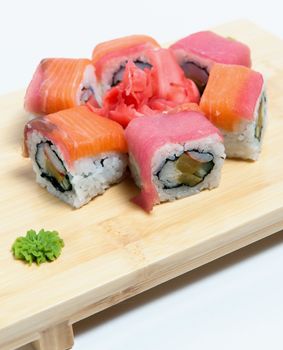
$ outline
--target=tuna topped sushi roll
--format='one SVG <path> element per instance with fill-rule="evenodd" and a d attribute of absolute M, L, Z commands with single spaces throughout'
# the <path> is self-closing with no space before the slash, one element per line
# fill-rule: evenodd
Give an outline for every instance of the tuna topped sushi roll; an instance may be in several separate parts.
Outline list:
<path fill-rule="evenodd" d="M 81 105 L 90 100 L 95 100 L 96 82 L 93 63 L 87 59 L 74 59 L 50 58 L 48 59 L 43 59 L 40 63 L 27 90 L 25 97 L 25 109 L 29 112 L 35 115 L 44 115 L 56 112 L 65 109 Z"/>
<path fill-rule="evenodd" d="M 216 62 L 226 64 L 230 64 L 241 65 L 249 67 L 251 66 L 250 50 L 246 45 L 231 38 L 226 38 L 209 31 L 202 31 L 190 35 L 178 41 L 169 48 L 173 51 L 178 62 L 184 71 L 187 77 L 193 80 L 198 86 L 201 93 L 202 93 L 206 85 L 211 67 Z"/>
<path fill-rule="evenodd" d="M 246 67 L 231 65 L 215 64 L 211 70 L 207 86 L 201 98 L 200 108 L 214 125 L 219 128 L 224 136 L 224 141 L 227 157 L 233 157 L 246 159 L 257 160 L 260 152 L 264 133 L 266 126 L 266 116 L 267 112 L 266 103 L 266 96 L 263 75 Z"/>
<path fill-rule="evenodd" d="M 104 192 L 111 184 L 119 182 L 122 178 L 127 166 L 127 147 L 122 127 L 115 122 L 99 116 L 90 111 L 87 106 L 80 106 L 31 120 L 25 125 L 25 151 L 32 161 L 37 182 L 51 193 L 76 208 L 80 207 L 88 202 L 94 197 Z"/>
<path fill-rule="evenodd" d="M 93 50 L 92 59 L 95 66 L 97 79 L 100 89 L 101 98 L 103 97 L 105 92 L 112 87 L 117 85 L 122 80 L 125 69 L 126 63 L 130 60 L 134 62 L 136 66 L 143 70 L 146 68 L 150 69 L 151 66 L 145 53 L 146 50 L 160 47 L 160 45 L 151 37 L 144 35 L 131 35 L 133 36 L 123 37 L 98 44 Z"/>
<path fill-rule="evenodd" d="M 130 123 L 126 130 L 126 138 L 128 143 L 130 168 L 136 183 L 141 189 L 141 193 L 133 200 L 147 211 L 151 211 L 153 205 L 165 201 L 169 201 L 195 194 L 204 189 L 211 189 L 218 186 L 225 155 L 222 137 L 217 129 L 200 113 L 192 111 L 137 118 Z"/>

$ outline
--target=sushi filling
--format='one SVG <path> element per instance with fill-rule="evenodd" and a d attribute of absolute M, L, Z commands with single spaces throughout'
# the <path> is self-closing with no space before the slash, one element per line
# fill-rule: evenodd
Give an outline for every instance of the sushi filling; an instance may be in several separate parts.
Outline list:
<path fill-rule="evenodd" d="M 85 86 L 81 89 L 81 93 L 80 100 L 82 104 L 83 102 L 83 104 L 87 102 L 88 102 L 89 99 L 93 96 L 94 96 L 94 92 L 92 88 L 89 86 L 90 87 L 85 87 Z"/>
<path fill-rule="evenodd" d="M 49 141 L 45 141 L 47 142 L 42 142 L 37 145 L 37 150 L 35 156 L 35 160 L 41 172 L 41 176 L 49 181 L 53 185 L 55 189 L 61 192 L 71 191 L 72 187 L 67 171 L 62 161 L 58 155 L 52 147 L 54 145 Z"/>
<path fill-rule="evenodd" d="M 197 185 L 202 182 L 207 175 L 211 172 L 214 166 L 213 154 L 206 152 L 201 152 L 197 150 L 191 150 L 185 152 L 178 157 L 167 159 L 161 169 L 156 175 L 161 183 L 165 189 L 170 189 L 179 187 L 184 185 L 186 186 L 193 187 Z"/>
<path fill-rule="evenodd" d="M 122 81 L 127 61 L 122 65 L 120 67 L 113 75 L 111 86 L 112 87 L 116 86 L 117 85 Z M 134 61 L 134 63 L 139 69 L 143 70 L 147 68 L 147 69 L 151 69 L 152 67 L 152 65 L 146 62 L 141 61 L 141 60 L 138 59 Z"/>
<path fill-rule="evenodd" d="M 190 61 L 185 61 L 181 66 L 184 72 L 186 77 L 194 81 L 196 84 L 201 94 L 202 94 L 206 85 L 208 80 L 209 74 L 206 67 L 203 67 L 194 62 Z"/>
<path fill-rule="evenodd" d="M 256 122 L 255 131 L 255 137 L 259 142 L 261 139 L 263 127 L 264 116 L 265 110 L 266 98 L 265 94 L 263 94 L 258 110 L 258 114 Z"/>

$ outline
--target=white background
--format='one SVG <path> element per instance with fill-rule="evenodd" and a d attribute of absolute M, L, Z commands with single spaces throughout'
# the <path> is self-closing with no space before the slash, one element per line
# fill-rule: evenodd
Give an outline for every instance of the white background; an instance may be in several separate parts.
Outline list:
<path fill-rule="evenodd" d="M 194 271 L 92 317 L 75 325 L 75 350 L 176 349 L 209 350 L 260 349 L 283 350 L 283 233 L 279 234 Z M 283 38 L 282 12 L 279 1 L 202 1 L 196 0 L 144 1 L 62 1 L 0 0 L 0 58 L 0 94 L 26 87 L 38 62 L 44 57 L 90 57 L 94 45 L 100 41 L 128 34 L 142 33 L 151 35 L 161 42 L 169 42 L 195 31 L 211 27 L 234 19 L 243 18 L 249 19 L 277 35 Z"/>

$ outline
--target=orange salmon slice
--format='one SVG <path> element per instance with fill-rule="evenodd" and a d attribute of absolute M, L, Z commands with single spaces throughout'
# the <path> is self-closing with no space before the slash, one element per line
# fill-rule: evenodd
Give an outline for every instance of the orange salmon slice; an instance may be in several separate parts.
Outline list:
<path fill-rule="evenodd" d="M 219 64 L 215 63 L 211 69 L 207 85 L 201 98 L 200 107 L 203 112 L 214 125 L 226 131 L 235 131 L 242 120 L 253 120 L 255 116 L 255 111 L 258 100 L 261 96 L 264 81 L 261 74 L 249 68 L 243 66 Z"/>
<path fill-rule="evenodd" d="M 83 97 L 88 93 L 93 96 L 96 89 L 94 67 L 91 61 L 87 59 L 79 59 L 49 58 L 41 61 L 35 72 L 32 80 L 27 90 L 25 98 L 25 109 L 30 112 L 36 115 L 44 115 L 77 106 L 85 102 Z M 85 96 L 87 100 L 91 96 Z"/>
<path fill-rule="evenodd" d="M 63 155 L 65 160 L 70 166 L 77 160 L 84 157 L 90 157 L 95 156 L 103 152 L 116 152 L 127 153 L 127 146 L 123 129 L 118 123 L 91 112 L 87 106 L 81 106 L 70 109 L 68 109 L 42 117 L 35 118 L 28 123 L 25 128 L 25 140 L 26 142 L 28 133 L 36 130 L 52 142 L 53 142 Z"/>

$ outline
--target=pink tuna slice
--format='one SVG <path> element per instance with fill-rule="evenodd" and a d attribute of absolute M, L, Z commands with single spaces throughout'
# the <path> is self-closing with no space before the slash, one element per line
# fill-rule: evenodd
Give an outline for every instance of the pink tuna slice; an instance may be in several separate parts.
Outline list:
<path fill-rule="evenodd" d="M 210 123 L 202 113 L 191 111 L 168 114 L 169 115 L 162 114 L 154 116 L 148 116 L 137 118 L 130 122 L 125 132 L 129 150 L 129 153 L 133 158 L 138 168 L 141 181 L 141 191 L 139 195 L 132 200 L 146 211 L 150 212 L 155 204 L 159 203 L 159 197 L 152 178 L 152 160 L 156 151 L 164 145 L 172 143 L 184 143 L 188 141 L 197 140 L 213 135 L 218 135 L 219 140 L 223 140 L 219 130 Z"/>
<path fill-rule="evenodd" d="M 248 46 L 231 38 L 226 38 L 209 31 L 202 31 L 190 35 L 178 41 L 170 47 L 174 52 L 179 62 L 180 62 L 181 57 L 187 57 L 188 59 L 197 60 L 209 69 L 214 62 L 226 64 L 231 64 L 242 65 L 247 67 L 251 67 L 251 63 L 250 50 Z"/>

